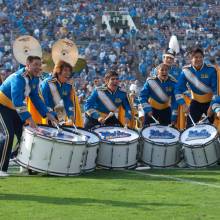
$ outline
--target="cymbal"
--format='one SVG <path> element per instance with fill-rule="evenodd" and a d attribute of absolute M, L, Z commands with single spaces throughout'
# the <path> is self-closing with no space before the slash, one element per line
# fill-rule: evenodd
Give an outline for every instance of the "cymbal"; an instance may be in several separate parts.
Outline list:
<path fill-rule="evenodd" d="M 27 35 L 23 35 L 16 39 L 13 44 L 13 53 L 16 60 L 21 64 L 26 65 L 26 60 L 28 56 L 37 56 L 41 58 L 42 58 L 42 50 L 40 45 L 38 41 L 34 37 Z"/>
<path fill-rule="evenodd" d="M 74 67 L 78 59 L 78 51 L 77 47 L 74 43 L 73 41 L 66 39 L 61 39 L 56 42 L 55 43 L 52 47 L 52 58 L 56 66 L 56 64 L 61 60 L 68 63 L 73 67 Z"/>

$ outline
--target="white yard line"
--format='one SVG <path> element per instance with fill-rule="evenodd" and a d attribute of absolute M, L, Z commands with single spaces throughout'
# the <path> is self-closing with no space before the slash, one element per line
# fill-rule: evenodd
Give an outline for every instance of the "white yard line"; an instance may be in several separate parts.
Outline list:
<path fill-rule="evenodd" d="M 211 184 L 203 182 L 195 181 L 183 178 L 175 177 L 170 175 L 154 174 L 146 173 L 135 171 L 128 171 L 126 172 L 133 173 L 141 175 L 153 177 L 167 179 L 174 180 L 179 182 L 192 183 L 190 184 L 205 186 L 215 188 L 220 188 L 220 185 Z"/>

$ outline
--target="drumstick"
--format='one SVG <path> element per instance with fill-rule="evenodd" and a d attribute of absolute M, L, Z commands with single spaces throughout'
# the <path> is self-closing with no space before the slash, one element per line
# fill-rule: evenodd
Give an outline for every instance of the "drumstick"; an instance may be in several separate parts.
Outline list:
<path fill-rule="evenodd" d="M 200 124 L 206 120 L 206 118 L 207 120 L 209 116 L 204 117 L 202 120 L 201 120 L 197 123 Z"/>
<path fill-rule="evenodd" d="M 113 112 L 109 112 L 109 114 L 105 117 L 104 121 L 105 121 L 114 115 L 114 113 Z"/>
<path fill-rule="evenodd" d="M 152 117 L 151 115 L 152 119 L 156 122 L 154 123 L 160 124 L 158 120 L 152 115 Z"/>
<path fill-rule="evenodd" d="M 196 125 L 190 113 L 189 114 L 188 113 L 189 117 L 193 124 L 193 126 L 197 126 Z"/>

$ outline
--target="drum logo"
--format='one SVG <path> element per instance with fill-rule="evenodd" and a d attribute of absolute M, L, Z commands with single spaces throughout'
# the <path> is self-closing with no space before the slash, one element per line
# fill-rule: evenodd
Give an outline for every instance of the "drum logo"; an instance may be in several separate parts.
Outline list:
<path fill-rule="evenodd" d="M 149 139 L 174 139 L 175 137 L 175 135 L 166 130 L 165 130 L 161 132 L 158 130 L 150 130 L 150 134 Z"/>
<path fill-rule="evenodd" d="M 108 131 L 101 131 L 100 134 L 102 135 L 103 139 L 103 140 L 107 140 L 119 138 L 130 137 L 131 135 L 132 134 L 120 131 L 116 131 L 112 132 Z"/>
<path fill-rule="evenodd" d="M 200 130 L 202 131 L 193 130 L 189 131 L 188 136 L 186 139 L 186 141 L 196 140 L 201 139 L 205 139 L 210 137 L 212 135 L 205 129 Z"/>

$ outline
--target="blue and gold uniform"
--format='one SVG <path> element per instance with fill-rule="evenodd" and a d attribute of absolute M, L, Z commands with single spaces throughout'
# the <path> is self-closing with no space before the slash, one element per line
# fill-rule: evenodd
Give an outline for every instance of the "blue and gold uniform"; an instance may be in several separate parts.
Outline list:
<path fill-rule="evenodd" d="M 0 171 L 7 171 L 8 167 L 9 159 L 12 147 L 14 134 L 16 135 L 18 140 L 20 140 L 22 133 L 22 127 L 26 120 L 32 116 L 28 111 L 26 103 L 26 98 L 29 97 L 40 113 L 45 118 L 48 111 L 46 107 L 41 99 L 38 94 L 38 90 L 39 78 L 30 76 L 25 70 L 25 68 L 22 68 L 8 77 L 0 87 L 0 130 L 5 140 L 1 143 L 0 148 Z"/>
<path fill-rule="evenodd" d="M 167 80 L 163 81 L 158 78 L 159 77 L 149 77 L 140 93 L 140 102 L 143 108 L 146 117 L 145 118 L 145 124 L 148 124 L 152 122 L 152 118 L 151 120 L 147 115 L 148 113 L 152 111 L 153 115 L 162 125 L 166 125 L 170 124 L 171 121 L 176 121 L 177 117 L 177 107 L 178 107 L 177 103 L 175 99 L 174 91 L 176 82 L 173 78 L 169 76 Z"/>
<path fill-rule="evenodd" d="M 177 102 L 181 105 L 185 103 L 183 96 L 183 93 L 188 89 L 187 85 L 190 87 L 192 100 L 190 106 L 190 113 L 194 121 L 197 122 L 199 121 L 203 113 L 205 113 L 206 114 L 209 107 L 210 103 L 213 98 L 217 93 L 217 73 L 215 68 L 209 65 L 205 64 L 203 64 L 203 66 L 199 69 L 201 70 L 196 70 L 192 65 L 188 65 L 184 67 L 180 76 L 177 84 L 175 90 L 175 95 Z M 191 123 L 192 124 L 189 118 L 187 118 L 187 125 L 188 127 Z"/>
<path fill-rule="evenodd" d="M 131 108 L 128 97 L 127 98 L 127 93 L 119 87 L 117 89 L 114 93 L 106 87 L 108 86 L 104 86 L 96 89 L 95 89 L 91 95 L 86 101 L 84 108 L 86 115 L 85 128 L 88 129 L 92 128 L 96 125 L 100 125 L 99 121 L 98 123 L 98 118 L 101 116 L 107 117 L 110 112 L 114 112 L 114 116 L 106 120 L 106 125 L 110 125 L 123 124 L 124 117 L 130 119 L 131 119 Z M 122 109 L 126 110 L 125 111 L 124 115 L 122 115 L 123 110 Z"/>
<path fill-rule="evenodd" d="M 76 125 L 82 128 L 83 124 L 81 112 L 78 101 L 78 98 L 73 87 L 71 83 L 60 83 L 57 78 L 58 77 L 51 77 L 53 76 L 46 78 L 40 85 L 40 90 L 45 103 L 49 111 L 50 110 L 54 110 L 56 113 L 56 109 L 59 109 L 59 107 L 63 107 L 63 111 L 61 112 L 60 119 L 65 121 L 67 118 L 74 121 L 71 121 Z M 58 114 L 58 119 L 59 117 L 59 112 Z"/>

